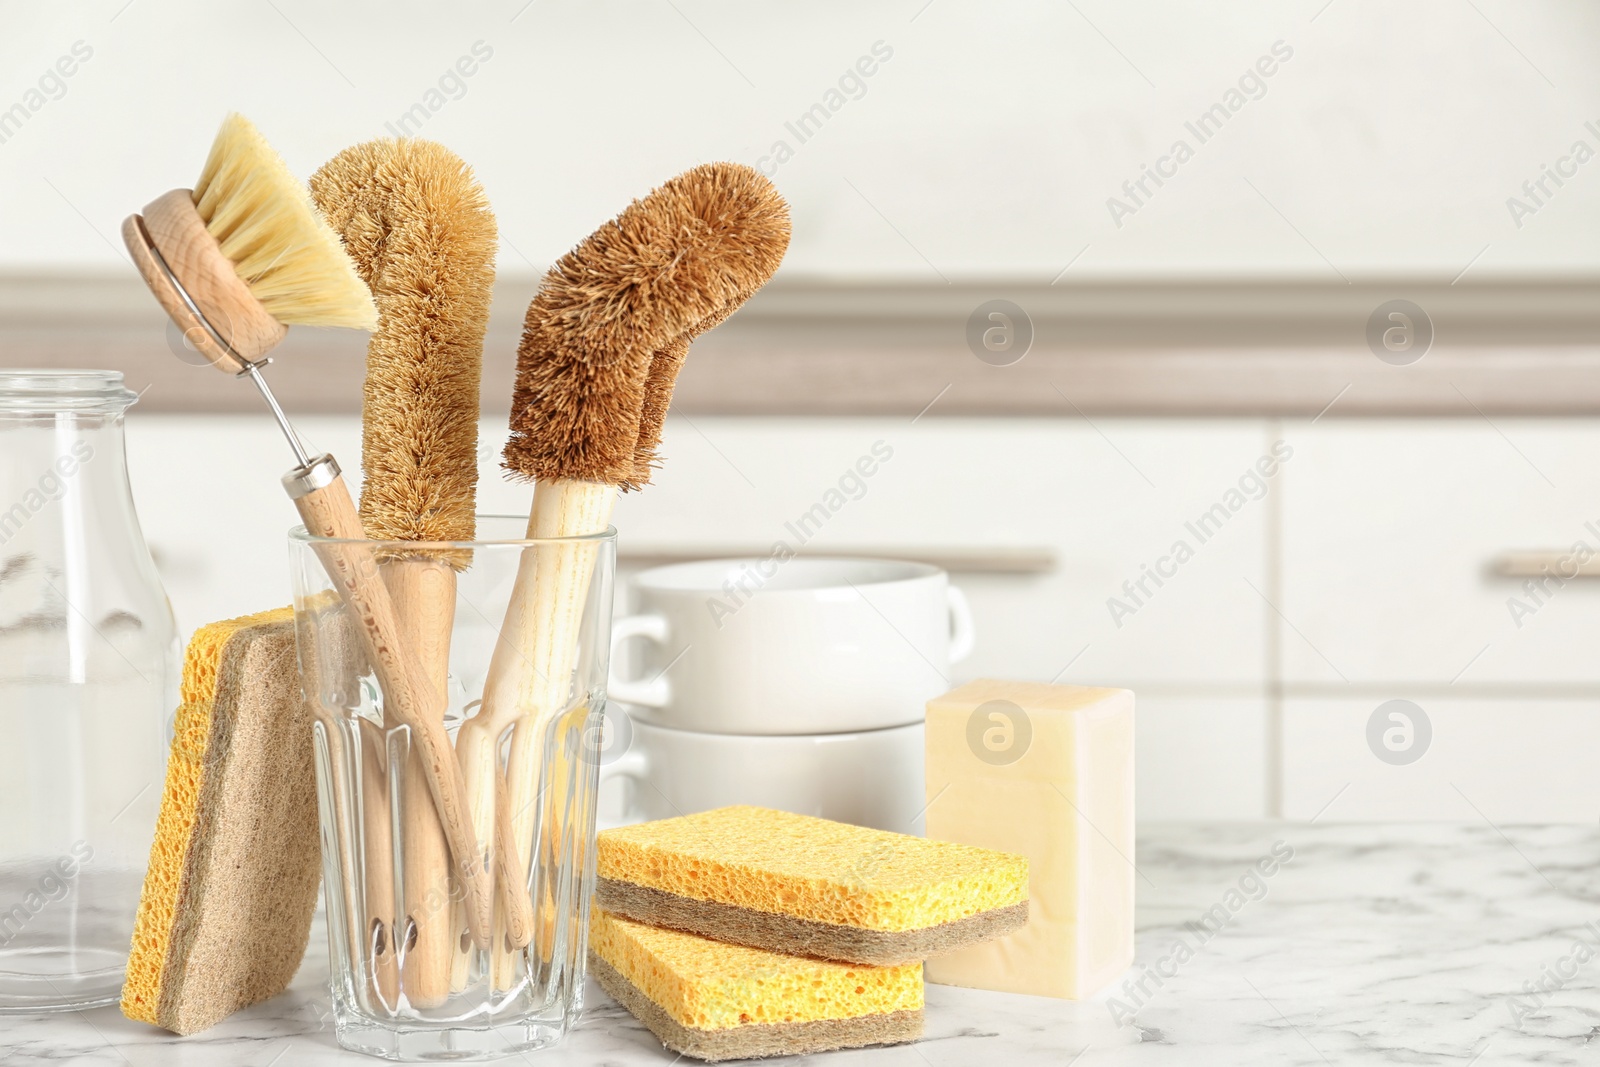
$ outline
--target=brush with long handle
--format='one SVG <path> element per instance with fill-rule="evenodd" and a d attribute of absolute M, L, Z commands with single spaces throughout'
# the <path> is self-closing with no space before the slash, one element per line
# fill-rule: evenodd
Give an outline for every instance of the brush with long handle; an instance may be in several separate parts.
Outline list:
<path fill-rule="evenodd" d="M 495 221 L 484 192 L 464 162 L 443 146 L 429 141 L 381 139 L 346 149 L 318 170 L 309 183 L 312 195 L 373 293 L 380 319 L 368 347 L 364 388 L 361 519 L 368 536 L 382 541 L 459 542 L 474 538 L 477 427 L 483 341 L 489 314 L 497 239 Z M 447 844 L 416 749 L 401 774 L 400 807 L 403 904 L 397 929 L 407 999 L 415 1007 L 436 1007 L 448 999 L 458 928 L 451 900 Z M 455 612 L 457 572 L 471 561 L 465 551 L 423 547 L 384 559 L 379 566 L 399 619 L 403 639 L 436 695 L 441 715 L 446 706 L 451 631 Z"/>
<path fill-rule="evenodd" d="M 635 202 L 561 259 L 547 274 L 525 317 L 504 464 L 513 474 L 536 482 L 528 529 L 529 539 L 590 537 L 605 531 L 618 488 L 638 488 L 650 467 L 637 454 L 655 354 L 668 349 L 672 373 L 662 375 L 667 393 L 690 337 L 726 316 L 771 276 L 788 245 L 788 208 L 771 183 L 747 166 L 719 163 L 693 168 Z M 500 737 L 514 725 L 502 804 L 510 813 L 524 886 L 530 869 L 544 736 L 550 721 L 570 705 L 579 631 L 599 543 L 579 540 L 525 551 L 491 663 L 482 706 L 457 737 L 472 804 L 484 803 Z M 501 989 L 515 980 L 511 946 L 496 936 L 492 980 Z"/>
<path fill-rule="evenodd" d="M 657 451 L 678 374 L 687 356 L 691 338 L 717 325 L 753 294 L 752 290 L 653 354 L 649 362 L 633 463 L 633 485 L 646 485 L 661 460 Z M 541 946 L 548 948 L 553 942 L 551 935 L 562 911 L 585 903 L 575 898 L 563 902 L 558 898 L 562 887 L 558 878 L 543 878 L 536 916 L 529 917 L 544 936 Z M 558 815 L 564 805 L 562 799 L 552 799 L 543 821 L 545 853 L 542 861 L 547 871 L 554 871 L 557 865 L 556 850 L 561 847 L 562 829 Z M 566 798 L 574 786 L 568 765 L 562 764 L 552 767 L 542 795 L 549 798 Z M 515 966 L 506 953 L 495 960 L 502 985 L 509 980 Z M 582 894 L 582 879 L 568 877 L 565 887 L 574 894 Z M 574 867 L 581 869 L 584 861 L 582 854 L 571 857 Z M 581 838 L 573 838 L 580 849 L 587 845 Z M 502 787 L 501 798 L 510 797 Z"/>
<path fill-rule="evenodd" d="M 425 675 L 406 653 L 397 616 L 336 461 L 329 455 L 310 455 L 264 381 L 265 354 L 283 338 L 290 323 L 371 328 L 376 318 L 371 297 L 340 244 L 276 153 L 248 120 L 233 114 L 223 123 L 196 189 L 172 190 L 123 223 L 123 236 L 134 261 L 155 296 L 195 348 L 219 370 L 253 379 L 295 453 L 297 464 L 282 480 L 310 533 L 335 540 L 317 546 L 317 554 L 355 621 L 358 640 L 383 692 L 385 719 L 408 727 L 422 757 L 431 796 L 445 831 L 468 910 L 473 940 L 486 948 L 493 924 L 489 874 L 468 817 L 459 769 L 440 719 L 440 703 Z"/>

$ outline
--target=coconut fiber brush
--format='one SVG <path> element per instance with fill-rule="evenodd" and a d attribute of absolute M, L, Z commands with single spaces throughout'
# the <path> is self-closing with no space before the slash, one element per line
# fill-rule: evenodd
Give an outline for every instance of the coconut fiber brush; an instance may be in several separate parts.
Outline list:
<path fill-rule="evenodd" d="M 311 178 L 310 191 L 373 292 L 380 318 L 369 345 L 364 389 L 361 520 L 369 537 L 385 541 L 450 542 L 472 540 L 477 469 L 477 424 L 483 341 L 488 322 L 497 238 L 495 221 L 485 193 L 463 161 L 441 145 L 429 141 L 382 139 L 346 149 Z M 448 998 L 456 935 L 444 832 L 429 797 L 420 759 L 413 753 L 400 779 L 404 907 L 387 943 L 390 954 L 403 947 L 404 990 L 412 1006 L 433 1008 Z M 457 571 L 471 562 L 465 551 L 422 547 L 380 563 L 405 639 L 444 710 Z M 391 960 L 375 970 L 387 1003 L 395 1001 L 382 984 L 395 977 Z M 386 831 L 368 865 L 393 860 Z"/>
<path fill-rule="evenodd" d="M 518 359 L 505 466 L 514 476 L 536 481 L 528 537 L 565 539 L 605 531 L 617 491 L 646 484 L 675 376 L 692 338 L 725 318 L 772 276 L 786 249 L 790 233 L 787 206 L 770 182 L 749 167 L 719 162 L 685 172 L 631 205 L 551 268 L 527 312 Z M 593 542 L 534 547 L 524 554 L 485 686 L 483 705 L 458 736 L 458 748 L 474 802 L 483 795 L 473 784 L 493 775 L 497 740 L 514 724 L 503 806 L 509 810 L 515 841 L 525 850 L 533 840 L 543 734 L 550 721 L 569 705 L 578 631 L 594 559 Z M 496 938 L 495 984 L 502 987 L 511 980 L 507 961 Z M 524 880 L 533 857 L 520 857 Z"/>
<path fill-rule="evenodd" d="M 419 666 L 406 653 L 396 611 L 369 549 L 358 543 L 365 533 L 333 457 L 310 456 L 261 376 L 266 352 L 280 341 L 290 323 L 371 328 L 377 319 L 371 296 L 339 242 L 276 153 L 248 120 L 233 114 L 223 124 L 196 188 L 170 191 L 124 222 L 123 237 L 146 283 L 195 348 L 217 368 L 255 381 L 294 451 L 298 464 L 282 479 L 310 533 L 340 541 L 319 546 L 318 555 L 355 622 L 358 639 L 383 691 L 385 715 L 410 728 L 413 745 L 422 753 L 429 789 L 461 881 L 475 940 L 487 946 L 491 915 L 488 879 L 464 803 L 459 770 L 441 721 L 442 706 Z"/>

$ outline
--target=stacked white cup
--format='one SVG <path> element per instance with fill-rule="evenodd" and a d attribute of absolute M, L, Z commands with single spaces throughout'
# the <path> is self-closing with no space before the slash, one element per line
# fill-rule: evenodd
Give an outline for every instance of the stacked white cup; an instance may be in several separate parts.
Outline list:
<path fill-rule="evenodd" d="M 939 567 L 881 559 L 807 558 L 707 560 L 642 571 L 631 583 L 635 613 L 615 621 L 602 780 L 626 778 L 625 822 L 662 818 L 734 804 L 753 804 L 906 833 L 921 833 L 923 806 L 923 722 L 925 701 L 951 688 L 950 667 L 970 653 L 975 635 L 966 599 Z M 632 640 L 631 678 L 617 677 L 621 651 Z"/>

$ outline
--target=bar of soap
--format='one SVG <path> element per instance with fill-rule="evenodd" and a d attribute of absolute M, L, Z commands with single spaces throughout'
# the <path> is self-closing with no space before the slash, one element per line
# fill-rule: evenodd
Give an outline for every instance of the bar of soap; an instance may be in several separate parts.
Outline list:
<path fill-rule="evenodd" d="M 1129 690 L 984 680 L 966 684 L 928 703 L 926 726 L 926 828 L 929 838 L 1021 854 L 1029 860 L 1031 916 L 1026 927 L 986 944 L 966 948 L 927 963 L 927 980 L 934 983 L 1071 999 L 1088 998 L 1111 983 L 1132 963 L 1134 952 L 1134 694 Z"/>
<path fill-rule="evenodd" d="M 597 908 L 592 913 L 589 934 L 591 971 L 606 992 L 621 1003 L 672 1051 L 708 1061 L 800 1054 L 916 1040 L 923 1033 L 923 981 L 920 966 L 874 967 L 787 956 L 632 922 Z"/>
<path fill-rule="evenodd" d="M 910 962 L 1002 935 L 1028 921 L 1028 867 L 1023 857 L 758 807 L 736 806 L 608 830 L 598 836 L 596 901 L 609 912 L 639 921 L 776 952 L 883 966 Z"/>

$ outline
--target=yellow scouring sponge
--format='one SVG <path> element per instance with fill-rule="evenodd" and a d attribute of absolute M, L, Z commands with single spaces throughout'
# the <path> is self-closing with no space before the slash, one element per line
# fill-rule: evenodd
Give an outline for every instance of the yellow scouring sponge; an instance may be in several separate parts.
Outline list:
<path fill-rule="evenodd" d="M 876 965 L 903 964 L 997 937 L 1025 924 L 1028 910 L 1028 865 L 1023 856 L 876 830 L 763 808 L 737 806 L 605 831 L 598 838 L 596 899 L 609 911 L 635 920 L 774 951 Z"/>
<path fill-rule="evenodd" d="M 123 1014 L 185 1035 L 205 1029 L 238 1009 L 282 992 L 297 970 L 307 944 L 318 882 L 319 851 L 310 711 L 303 700 L 296 663 L 292 610 L 285 608 L 203 626 L 194 633 L 186 653 L 164 791 L 134 931 L 121 1002 Z"/>
<path fill-rule="evenodd" d="M 912 1041 L 922 1035 L 923 983 L 920 964 L 876 967 L 786 956 L 632 922 L 597 909 L 591 914 L 589 966 L 604 989 L 633 1013 L 671 1050 L 705 1060 L 737 1059 Z"/>

